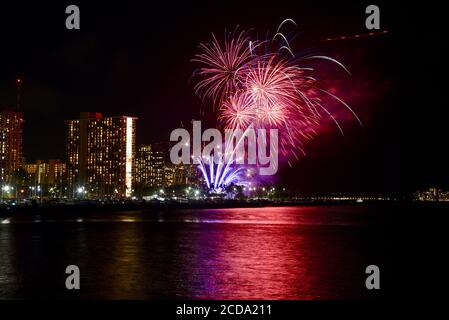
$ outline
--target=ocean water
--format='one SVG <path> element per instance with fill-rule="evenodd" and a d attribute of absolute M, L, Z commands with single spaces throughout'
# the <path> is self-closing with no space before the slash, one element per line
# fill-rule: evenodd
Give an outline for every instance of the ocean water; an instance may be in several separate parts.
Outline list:
<path fill-rule="evenodd" d="M 338 205 L 215 209 L 135 211 L 70 215 L 67 219 L 62 211 L 59 217 L 32 216 L 3 218 L 0 225 L 0 299 L 289 299 L 370 299 L 374 294 L 365 288 L 365 267 L 372 263 L 388 269 L 388 260 L 385 249 L 388 245 L 385 233 L 385 223 L 380 211 L 368 205 Z M 65 289 L 65 268 L 69 265 L 78 265 L 81 276 L 81 290 L 69 290 Z"/>

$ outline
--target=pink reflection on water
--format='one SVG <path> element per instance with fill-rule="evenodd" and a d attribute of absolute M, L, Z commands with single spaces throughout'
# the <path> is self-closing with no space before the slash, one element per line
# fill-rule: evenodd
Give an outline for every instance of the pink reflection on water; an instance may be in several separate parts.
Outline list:
<path fill-rule="evenodd" d="M 202 247 L 196 259 L 203 271 L 198 275 L 192 275 L 201 279 L 203 289 L 195 293 L 197 298 L 214 299 L 316 299 L 329 297 L 332 292 L 326 292 L 326 288 L 340 279 L 332 268 L 342 262 L 335 260 L 344 255 L 347 248 L 328 248 L 334 245 L 327 239 L 314 234 L 310 228 L 319 228 L 326 225 L 338 226 L 344 223 L 322 214 L 323 208 L 308 207 L 304 208 L 275 208 L 257 208 L 209 210 L 210 217 L 201 222 L 220 221 L 213 225 L 208 233 L 200 232 L 197 245 Z M 206 245 L 210 250 L 203 250 Z M 300 225 L 303 230 L 297 230 Z"/>
<path fill-rule="evenodd" d="M 360 208 L 356 211 L 349 210 L 340 206 L 330 206 L 326 207 L 318 206 L 305 206 L 303 207 L 270 207 L 248 208 L 210 209 L 204 210 L 208 214 L 198 216 L 198 210 L 184 210 L 184 218 L 183 222 L 190 223 L 216 223 L 239 224 L 257 224 L 280 225 L 357 225 L 364 224 L 364 221 L 359 219 L 364 216 L 359 214 Z"/>

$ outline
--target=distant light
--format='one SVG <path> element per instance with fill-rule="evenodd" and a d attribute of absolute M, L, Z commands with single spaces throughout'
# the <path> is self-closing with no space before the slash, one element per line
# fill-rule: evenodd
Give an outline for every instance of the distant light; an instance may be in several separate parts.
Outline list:
<path fill-rule="evenodd" d="M 19 78 L 15 81 L 17 81 L 17 83 L 21 83 L 21 79 Z"/>

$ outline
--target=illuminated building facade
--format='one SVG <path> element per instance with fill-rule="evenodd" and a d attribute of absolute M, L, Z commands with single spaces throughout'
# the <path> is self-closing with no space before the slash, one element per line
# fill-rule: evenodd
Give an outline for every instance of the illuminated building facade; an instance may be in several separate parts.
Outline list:
<path fill-rule="evenodd" d="M 25 163 L 24 168 L 27 174 L 28 178 L 29 181 L 32 186 L 35 186 L 47 183 L 48 177 L 49 168 L 48 164 L 41 160 L 37 160 L 36 163 L 26 164 Z"/>
<path fill-rule="evenodd" d="M 135 163 L 134 183 L 136 187 L 137 195 L 144 195 L 150 193 L 151 189 L 165 187 L 169 187 L 190 184 L 198 182 L 198 170 L 196 170 L 196 165 L 182 165 L 184 164 L 175 165 L 171 163 L 168 156 L 170 148 L 166 143 L 159 143 L 152 145 L 140 145 L 136 152 Z"/>
<path fill-rule="evenodd" d="M 36 163 L 26 164 L 25 163 L 24 168 L 28 176 L 28 180 L 33 184 L 39 184 L 53 186 L 63 186 L 66 175 L 66 164 L 62 162 L 58 159 L 51 159 L 46 162 L 42 160 L 37 160 Z"/>
<path fill-rule="evenodd" d="M 415 192 L 414 196 L 415 200 L 420 201 L 449 201 L 449 191 L 446 191 L 438 188 L 432 187 L 434 188 L 429 188 L 428 190 L 420 191 Z"/>
<path fill-rule="evenodd" d="M 135 162 L 135 172 L 134 176 L 136 185 L 144 186 L 149 187 L 160 187 L 163 185 L 164 177 L 164 155 L 162 151 L 156 149 L 151 145 L 140 145 L 136 153 Z"/>
<path fill-rule="evenodd" d="M 134 175 L 134 184 L 150 184 L 151 179 L 152 175 L 151 170 L 151 145 L 142 145 L 137 148 L 135 156 Z"/>
<path fill-rule="evenodd" d="M 56 197 L 62 197 L 64 193 L 66 186 L 67 168 L 66 163 L 61 162 L 59 159 L 51 159 L 46 162 L 42 160 L 38 160 L 34 163 L 24 165 L 24 169 L 27 174 L 27 179 L 30 184 L 30 188 L 33 190 L 42 190 L 41 195 L 48 195 Z"/>
<path fill-rule="evenodd" d="M 49 160 L 48 161 L 48 168 L 47 183 L 51 186 L 55 186 L 63 188 L 66 184 L 65 177 L 66 179 L 67 173 L 67 164 L 58 159 L 51 159 Z"/>
<path fill-rule="evenodd" d="M 153 186 L 155 186 L 159 187 L 163 185 L 164 177 L 164 155 L 162 151 L 158 150 L 154 150 L 151 154 L 152 161 L 151 162 L 152 182 Z"/>
<path fill-rule="evenodd" d="M 10 183 L 12 178 L 13 172 L 22 166 L 22 150 L 23 128 L 23 114 L 20 112 L 4 110 L 0 112 L 0 180 L 1 184 Z"/>
<path fill-rule="evenodd" d="M 108 117 L 103 117 L 101 113 L 83 112 L 80 119 L 66 121 L 67 137 L 67 155 L 68 189 L 70 197 L 86 196 L 91 198 L 108 197 L 130 197 L 132 193 L 132 179 L 134 162 L 136 122 L 137 118 L 124 116 Z"/>
<path fill-rule="evenodd" d="M 175 185 L 176 175 L 176 167 L 173 165 L 168 164 L 164 166 L 164 167 L 163 186 L 166 187 L 174 186 Z"/>
<path fill-rule="evenodd" d="M 163 186 L 167 187 L 192 184 L 199 184 L 198 175 L 198 170 L 196 169 L 196 165 L 186 165 L 182 164 L 174 165 L 170 163 L 169 164 L 165 164 L 164 169 Z"/>

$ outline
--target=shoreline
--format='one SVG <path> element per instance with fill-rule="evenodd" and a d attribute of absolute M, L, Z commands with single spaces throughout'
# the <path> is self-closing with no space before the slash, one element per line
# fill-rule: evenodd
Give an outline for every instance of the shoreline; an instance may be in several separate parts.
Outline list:
<path fill-rule="evenodd" d="M 248 208 L 277 207 L 325 206 L 364 206 L 368 205 L 375 206 L 432 206 L 445 207 L 449 209 L 449 202 L 430 202 L 418 201 L 396 200 L 372 200 L 360 202 L 355 200 L 344 200 L 322 201 L 304 200 L 276 201 L 262 200 L 252 201 L 230 200 L 224 201 L 193 201 L 185 203 L 175 202 L 138 202 L 134 201 L 113 203 L 87 202 L 89 203 L 67 204 L 42 204 L 25 206 L 3 205 L 0 208 L 0 218 L 7 218 L 13 216 L 44 215 L 59 218 L 63 218 L 79 214 L 108 213 L 117 213 L 127 211 L 140 211 L 144 212 L 155 211 L 164 211 L 214 209 Z"/>

